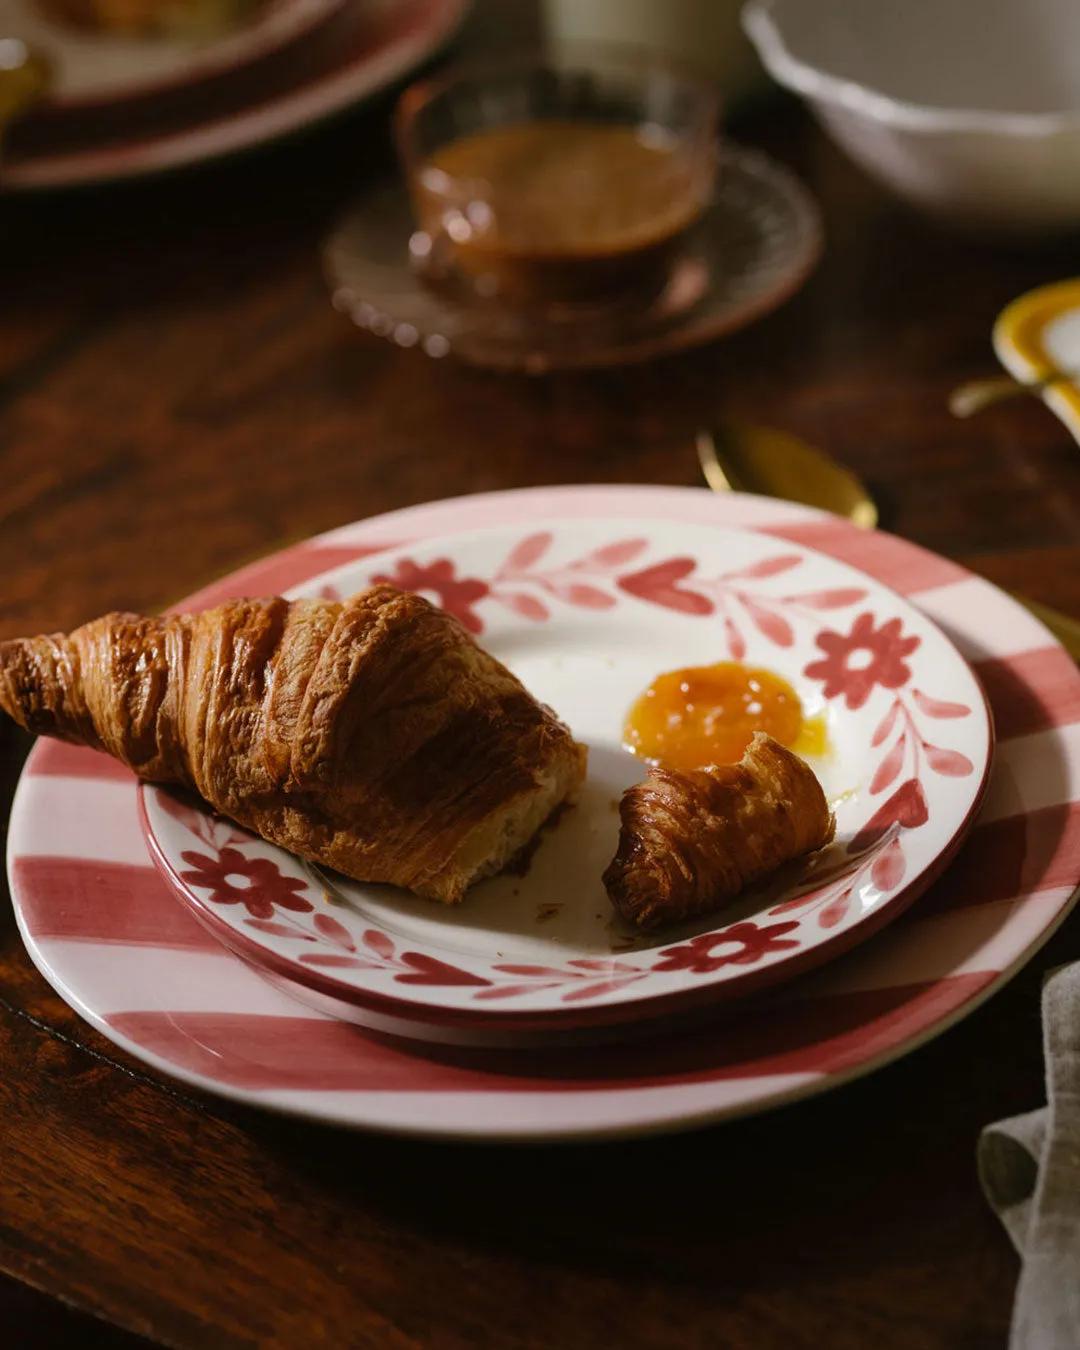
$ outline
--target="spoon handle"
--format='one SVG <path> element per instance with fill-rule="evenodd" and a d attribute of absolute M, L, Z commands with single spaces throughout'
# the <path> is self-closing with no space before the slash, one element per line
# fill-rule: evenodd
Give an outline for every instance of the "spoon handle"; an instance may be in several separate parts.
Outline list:
<path fill-rule="evenodd" d="M 1022 394 L 1037 395 L 1056 384 L 1080 379 L 1080 373 L 1056 370 L 1034 381 L 1022 381 L 1008 375 L 979 379 L 962 384 L 953 391 L 948 400 L 949 411 L 955 416 L 961 418 L 969 417 L 996 403 Z"/>

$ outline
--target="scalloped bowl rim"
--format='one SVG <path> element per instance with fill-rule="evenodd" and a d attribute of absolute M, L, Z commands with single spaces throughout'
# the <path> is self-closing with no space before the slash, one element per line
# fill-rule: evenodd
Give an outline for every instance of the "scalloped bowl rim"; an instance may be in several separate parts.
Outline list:
<path fill-rule="evenodd" d="M 791 52 L 782 35 L 778 21 L 773 12 L 778 0 L 748 0 L 741 13 L 742 24 L 768 73 L 783 86 L 817 102 L 834 104 L 880 123 L 923 132 L 980 132 L 1022 137 L 1046 136 L 1080 128 L 1080 111 L 1036 113 L 973 108 L 949 108 L 898 99 L 875 90 L 855 80 L 833 75 L 805 62 Z"/>

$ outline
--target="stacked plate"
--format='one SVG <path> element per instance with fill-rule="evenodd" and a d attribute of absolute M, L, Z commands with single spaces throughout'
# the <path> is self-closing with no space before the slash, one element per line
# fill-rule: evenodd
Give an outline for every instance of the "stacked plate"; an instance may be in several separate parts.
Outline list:
<path fill-rule="evenodd" d="M 821 1091 L 902 1055 L 970 1011 L 1022 965 L 1067 914 L 1080 873 L 1080 674 L 1046 631 L 1012 600 L 956 565 L 897 539 L 777 501 L 689 489 L 598 487 L 509 492 L 438 503 L 363 522 L 265 560 L 191 599 L 198 607 L 240 594 L 341 595 L 383 579 L 428 595 L 456 614 L 590 745 L 590 774 L 578 804 L 544 840 L 526 874 L 485 881 L 455 910 L 321 872 L 177 795 L 139 785 L 109 758 L 47 741 L 31 754 L 12 814 L 8 869 L 19 925 L 34 961 L 57 990 L 108 1038 L 165 1073 L 214 1093 L 313 1118 L 420 1135 L 501 1138 L 584 1138 L 680 1127 L 745 1113 Z M 618 795 L 643 769 L 620 745 L 623 712 L 660 670 L 730 657 L 770 668 L 794 684 L 807 713 L 824 720 L 830 751 L 815 764 L 838 815 L 838 842 L 809 869 L 789 874 L 710 919 L 642 938 L 616 922 L 599 878 L 616 845 Z"/>
<path fill-rule="evenodd" d="M 329 116 L 397 82 L 451 37 L 467 10 L 468 0 L 264 0 L 242 26 L 214 39 L 117 37 L 79 31 L 52 17 L 43 0 L 0 0 L 0 35 L 20 37 L 52 60 L 56 79 L 50 99 L 15 125 L 5 146 L 2 179 L 5 189 L 56 187 L 125 178 L 199 162 L 266 142 Z"/>

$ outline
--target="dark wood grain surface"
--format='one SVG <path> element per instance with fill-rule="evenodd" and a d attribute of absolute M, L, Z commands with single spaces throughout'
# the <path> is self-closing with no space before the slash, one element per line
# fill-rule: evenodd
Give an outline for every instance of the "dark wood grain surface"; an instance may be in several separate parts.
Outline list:
<path fill-rule="evenodd" d="M 1035 403 L 1017 402 L 965 424 L 948 417 L 944 396 L 958 380 L 993 368 L 988 330 L 1000 307 L 1025 288 L 1072 272 L 1076 242 L 1039 252 L 1012 251 L 947 236 L 886 200 L 839 157 L 791 104 L 737 128 L 803 173 L 824 204 L 830 245 L 818 274 L 787 308 L 744 334 L 680 359 L 598 375 L 532 381 L 465 369 L 361 336 L 327 304 L 316 247 L 338 211 L 390 164 L 385 102 L 256 157 L 157 182 L 0 204 L 0 636 L 71 626 L 111 607 L 157 608 L 255 555 L 355 518 L 441 496 L 493 488 L 572 481 L 697 482 L 690 434 L 704 418 L 732 415 L 784 427 L 828 449 L 871 481 L 890 529 L 965 562 L 1000 583 L 1080 614 L 1080 453 L 1059 423 Z M 28 963 L 6 902 L 0 905 L 0 1300 L 0 1342 L 14 1346 L 371 1347 L 400 1350 L 502 1347 L 973 1350 L 1004 1346 L 1017 1260 L 977 1191 L 973 1144 L 984 1122 L 1041 1104 L 1038 986 L 1044 968 L 1080 956 L 1080 928 L 1070 923 L 1012 985 L 960 1026 L 903 1062 L 824 1098 L 753 1120 L 671 1139 L 593 1148 L 445 1147 L 354 1135 L 277 1120 L 194 1095 L 132 1062 L 74 1016 Z M 27 743 L 9 730 L 1 741 L 3 817 Z"/>

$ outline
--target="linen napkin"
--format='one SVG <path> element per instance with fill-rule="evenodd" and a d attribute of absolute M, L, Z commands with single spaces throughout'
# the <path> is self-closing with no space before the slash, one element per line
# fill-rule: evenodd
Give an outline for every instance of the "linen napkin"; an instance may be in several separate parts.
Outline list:
<path fill-rule="evenodd" d="M 1051 971 L 1043 985 L 1042 1008 L 1047 1104 L 1044 1108 L 990 1125 L 981 1134 L 978 1149 L 979 1174 L 983 1190 L 1021 1256 L 1023 1264 L 1012 1315 L 1010 1350 L 1076 1350 L 1080 1345 L 1080 961 Z"/>

